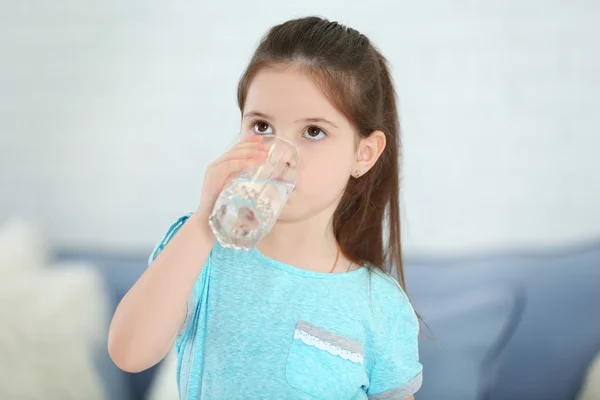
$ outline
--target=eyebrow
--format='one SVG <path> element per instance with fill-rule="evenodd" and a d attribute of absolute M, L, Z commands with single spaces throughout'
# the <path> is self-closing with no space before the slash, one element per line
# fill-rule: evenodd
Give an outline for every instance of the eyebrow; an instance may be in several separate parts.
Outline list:
<path fill-rule="evenodd" d="M 321 118 L 316 117 L 312 118 L 306 118 L 297 120 L 294 122 L 302 122 L 321 123 L 325 123 L 330 125 L 336 128 L 338 128 L 338 126 L 332 122 L 324 118 Z M 274 118 L 266 114 L 259 112 L 255 111 L 251 111 L 245 114 L 244 113 L 244 118 L 249 118 L 256 117 L 263 118 L 269 120 L 274 120 Z"/>
<path fill-rule="evenodd" d="M 266 114 L 259 112 L 255 111 L 251 111 L 245 114 L 244 113 L 244 118 L 260 117 L 261 118 L 272 120 L 275 119 L 270 116 Z"/>
<path fill-rule="evenodd" d="M 302 121 L 316 123 L 325 123 L 330 125 L 334 127 L 339 129 L 337 125 L 330 121 L 326 119 L 322 118 L 306 118 L 304 119 L 295 121 L 297 122 Z"/>

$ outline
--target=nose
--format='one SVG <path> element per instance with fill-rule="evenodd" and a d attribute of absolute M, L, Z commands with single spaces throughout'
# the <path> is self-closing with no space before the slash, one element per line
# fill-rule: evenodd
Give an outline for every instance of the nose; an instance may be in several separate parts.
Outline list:
<path fill-rule="evenodd" d="M 288 156 L 286 161 L 285 163 L 285 167 L 292 169 L 298 169 L 301 167 L 302 163 L 302 159 L 300 153 L 296 149 L 296 151 L 292 153 Z"/>
<path fill-rule="evenodd" d="M 293 168 L 297 167 L 299 163 L 299 159 L 300 155 L 297 151 L 286 149 L 287 150 L 282 150 L 275 148 L 274 151 L 271 151 L 268 158 L 272 164 L 278 164 L 285 168 Z"/>

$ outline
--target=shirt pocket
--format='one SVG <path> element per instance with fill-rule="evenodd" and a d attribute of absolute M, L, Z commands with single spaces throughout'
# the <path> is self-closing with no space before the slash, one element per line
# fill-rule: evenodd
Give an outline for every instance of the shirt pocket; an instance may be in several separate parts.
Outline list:
<path fill-rule="evenodd" d="M 286 379 L 291 386 L 320 399 L 346 399 L 354 397 L 359 391 L 364 391 L 364 387 L 368 382 L 364 366 L 364 346 L 358 342 L 336 334 L 317 326 L 304 321 L 299 321 L 296 327 L 286 363 Z"/>

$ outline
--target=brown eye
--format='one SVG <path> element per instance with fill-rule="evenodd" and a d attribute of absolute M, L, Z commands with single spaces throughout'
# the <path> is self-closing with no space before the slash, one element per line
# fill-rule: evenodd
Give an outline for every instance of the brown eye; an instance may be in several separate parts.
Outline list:
<path fill-rule="evenodd" d="M 312 140 L 322 140 L 326 135 L 326 133 L 320 128 L 316 126 L 309 126 L 304 132 L 304 136 L 309 139 Z"/>
<path fill-rule="evenodd" d="M 253 128 L 254 132 L 258 134 L 272 134 L 272 130 L 269 124 L 263 121 L 259 121 L 255 123 L 254 122 Z"/>
<path fill-rule="evenodd" d="M 315 127 L 309 127 L 307 131 L 307 132 L 311 137 L 315 137 L 319 135 L 321 131 L 319 128 Z"/>

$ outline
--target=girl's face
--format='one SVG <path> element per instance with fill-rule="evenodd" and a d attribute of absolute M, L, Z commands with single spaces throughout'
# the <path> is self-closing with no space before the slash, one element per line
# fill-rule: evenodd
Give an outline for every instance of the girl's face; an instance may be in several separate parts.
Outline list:
<path fill-rule="evenodd" d="M 284 69 L 263 69 L 255 76 L 248 89 L 241 129 L 243 135 L 256 134 L 275 134 L 295 144 L 302 156 L 302 166 L 297 175 L 296 186 L 280 216 L 279 220 L 291 222 L 303 220 L 330 210 L 332 214 L 341 198 L 355 163 L 355 132 L 349 121 L 338 111 L 332 105 L 310 78 L 295 68 Z"/>

